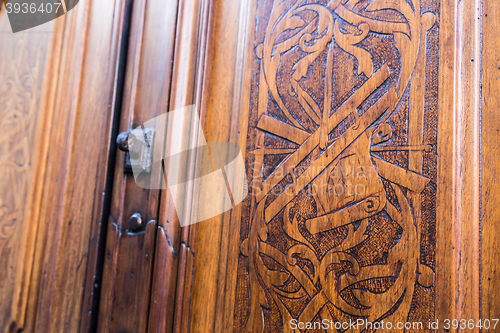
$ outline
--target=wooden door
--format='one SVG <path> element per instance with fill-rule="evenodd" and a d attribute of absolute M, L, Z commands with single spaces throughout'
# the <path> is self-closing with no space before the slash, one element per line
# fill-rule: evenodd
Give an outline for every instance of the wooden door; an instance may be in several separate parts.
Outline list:
<path fill-rule="evenodd" d="M 37 231 L 38 206 L 40 205 L 40 190 L 33 185 L 40 181 L 43 175 L 40 169 L 44 166 L 42 161 L 48 114 L 39 111 L 38 105 L 44 102 L 43 89 L 46 78 L 45 74 L 50 66 L 50 44 L 53 26 L 49 24 L 24 33 L 12 34 L 5 10 L 0 10 L 0 34 L 1 38 L 0 59 L 0 71 L 2 79 L 0 86 L 0 165 L 3 173 L 0 179 L 0 269 L 0 332 L 11 332 L 23 327 L 28 295 L 28 288 L 33 263 L 34 243 Z"/>
<path fill-rule="evenodd" d="M 189 321 L 189 302 L 184 304 L 183 295 L 186 291 L 186 301 L 190 298 L 192 272 L 194 267 L 194 235 L 189 227 L 181 229 L 176 211 L 167 190 L 156 190 L 164 180 L 163 163 L 154 163 L 147 175 L 149 185 L 147 189 L 137 183 L 134 174 L 125 171 L 126 152 L 117 151 L 110 214 L 108 221 L 97 330 L 101 332 L 156 332 L 187 329 Z M 125 133 L 161 116 L 172 110 L 192 105 L 199 105 L 202 98 L 207 47 L 208 21 L 211 2 L 202 0 L 168 1 L 139 0 L 133 2 L 123 97 L 120 119 L 120 132 Z M 163 146 L 166 133 L 159 130 L 161 126 L 157 123 L 153 147 L 155 156 L 168 148 Z M 130 225 L 134 217 L 140 217 L 142 223 L 139 227 Z M 190 137 L 186 135 L 183 139 L 189 141 Z M 195 111 L 200 114 L 199 108 Z"/>
<path fill-rule="evenodd" d="M 494 18 L 499 9 L 495 3 L 442 0 L 372 1 L 199 0 L 165 4 L 149 1 L 134 3 L 121 131 L 127 131 L 164 112 L 195 104 L 208 142 L 231 142 L 238 145 L 244 154 L 249 196 L 229 213 L 181 229 L 169 191 L 139 191 L 130 175 L 123 174 L 124 153 L 118 153 L 111 216 L 108 225 L 103 291 L 100 301 L 99 329 L 103 331 L 247 332 L 338 331 L 475 331 L 494 329 L 500 308 L 492 291 L 499 278 L 494 260 L 499 251 L 494 242 L 498 215 L 495 195 L 497 162 L 496 70 Z M 139 212 L 146 222 L 140 232 L 130 232 L 128 218 Z M 161 179 L 161 171 L 153 169 L 152 178 Z M 169 10 L 177 6 L 176 15 Z"/>
<path fill-rule="evenodd" d="M 0 180 L 0 332 L 82 332 L 95 331 L 101 275 L 101 257 L 100 244 L 105 236 L 101 226 L 103 217 L 109 215 L 107 207 L 112 160 L 110 150 L 114 153 L 113 122 L 120 89 L 120 63 L 125 53 L 120 51 L 124 42 L 127 1 L 81 1 L 74 9 L 54 20 L 38 27 L 17 33 L 12 32 L 4 5 L 0 6 L 0 163 L 3 171 Z"/>
<path fill-rule="evenodd" d="M 492 192 L 497 186 L 497 129 L 499 125 L 495 110 L 496 66 L 493 18 L 498 10 L 496 3 L 426 0 L 394 1 L 231 1 L 182 1 L 178 3 L 175 39 L 164 30 L 148 30 L 148 26 L 163 21 L 162 9 L 149 14 L 156 2 L 141 2 L 132 27 L 143 34 L 131 38 L 128 89 L 125 106 L 122 118 L 122 132 L 150 117 L 195 103 L 209 142 L 236 142 L 245 156 L 249 197 L 231 212 L 181 229 L 168 191 L 157 192 L 138 192 L 129 176 L 124 176 L 118 164 L 115 179 L 116 212 L 108 231 L 104 295 L 99 318 L 102 330 L 224 332 L 320 331 L 340 324 L 338 331 L 364 331 L 347 324 L 361 320 L 381 331 L 397 331 L 401 326 L 408 331 L 479 331 L 485 322 L 492 329 L 500 308 L 491 289 L 499 283 L 493 260 L 498 251 L 494 243 L 498 214 Z M 139 234 L 129 234 L 126 219 L 139 209 L 149 222 Z M 163 65 L 173 60 L 172 68 Z"/>
<path fill-rule="evenodd" d="M 211 68 L 206 109 L 206 131 L 210 141 L 231 141 L 239 144 L 245 155 L 250 196 L 235 210 L 218 218 L 198 224 L 190 328 L 194 332 L 216 331 L 253 332 L 331 331 L 344 332 L 402 331 L 473 332 L 492 330 L 500 314 L 500 306 L 495 288 L 500 286 L 495 239 L 499 223 L 498 201 L 499 139 L 498 94 L 497 17 L 500 5 L 493 1 L 412 0 L 408 1 L 301 1 L 260 0 L 254 1 L 217 1 L 215 5 Z M 362 319 L 361 326 L 349 325 Z"/>
<path fill-rule="evenodd" d="M 500 198 L 499 31 L 500 2 L 490 0 L 118 0 L 80 3 L 71 12 L 40 29 L 8 37 L 6 14 L 0 11 L 0 127 L 0 164 L 6 177 L 0 177 L 0 331 L 5 332 L 195 332 L 482 332 L 500 330 L 500 303 L 496 294 L 500 283 L 498 235 Z M 143 189 L 126 167 L 126 153 L 115 149 L 116 137 L 168 112 L 194 104 L 207 142 L 236 143 L 244 157 L 246 184 L 226 176 L 227 189 L 247 184 L 246 199 L 228 212 L 183 228 L 170 191 L 157 185 L 166 180 L 162 163 L 152 165 L 148 178 L 154 189 Z M 170 149 L 162 131 L 155 133 L 154 150 L 161 155 Z M 195 175 L 205 160 L 199 158 L 185 167 Z M 186 194 L 198 208 L 199 189 L 192 187 Z M 179 144 L 192 141 L 194 136 L 186 132 Z M 4 59 L 19 59 L 14 65 Z"/>

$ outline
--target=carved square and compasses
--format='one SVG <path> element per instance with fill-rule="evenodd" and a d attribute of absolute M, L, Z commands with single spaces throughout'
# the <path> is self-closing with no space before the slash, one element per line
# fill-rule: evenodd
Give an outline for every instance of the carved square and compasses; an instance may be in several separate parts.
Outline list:
<path fill-rule="evenodd" d="M 263 332 L 269 311 L 279 312 L 283 332 L 291 332 L 290 319 L 309 322 L 319 318 L 337 321 L 360 318 L 373 322 L 384 319 L 396 322 L 406 322 L 410 313 L 415 286 L 433 287 L 434 271 L 420 261 L 421 217 L 421 195 L 431 179 L 423 175 L 424 158 L 433 148 L 424 141 L 424 98 L 427 33 L 436 23 L 436 13 L 422 11 L 421 0 L 358 0 L 340 1 L 275 0 L 271 2 L 260 1 L 271 10 L 265 33 L 255 50 L 259 68 L 252 80 L 258 80 L 254 93 L 257 106 L 249 137 L 251 151 L 246 164 L 252 164 L 248 230 L 241 245 L 241 255 L 248 258 L 249 308 L 246 332 Z M 397 227 L 399 234 L 394 243 L 380 255 L 384 260 L 368 265 L 355 249 L 368 240 L 370 219 L 382 215 Z M 408 126 L 404 145 L 391 145 L 396 134 L 391 126 L 391 120 L 403 101 L 408 104 Z M 384 152 L 405 152 L 405 167 L 384 159 Z M 280 235 L 269 229 L 279 224 Z"/>

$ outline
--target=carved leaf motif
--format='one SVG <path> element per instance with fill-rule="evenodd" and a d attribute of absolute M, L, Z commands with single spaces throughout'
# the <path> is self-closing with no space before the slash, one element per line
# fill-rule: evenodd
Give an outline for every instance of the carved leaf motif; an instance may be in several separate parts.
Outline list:
<path fill-rule="evenodd" d="M 342 49 L 346 52 L 353 55 L 359 63 L 358 71 L 358 75 L 364 73 L 367 77 L 371 77 L 373 73 L 373 66 L 371 54 L 367 51 L 360 47 L 354 46 L 366 38 L 370 30 L 368 23 L 362 23 L 358 28 L 360 32 L 359 34 L 353 34 L 345 33 L 341 32 L 338 21 L 335 25 L 335 33 L 334 31 L 335 40 Z"/>
<path fill-rule="evenodd" d="M 278 91 L 276 78 L 282 54 L 294 47 L 298 41 L 302 51 L 311 53 L 298 61 L 293 68 L 293 79 L 290 83 L 290 88 L 293 88 L 299 97 L 299 101 L 313 121 L 318 125 L 320 120 L 320 111 L 318 106 L 314 101 L 300 86 L 298 82 L 301 78 L 305 77 L 310 66 L 326 47 L 331 40 L 333 33 L 333 16 L 326 8 L 318 5 L 307 5 L 298 7 L 301 1 L 297 1 L 291 9 L 275 23 L 271 21 L 268 29 L 266 41 L 263 48 L 263 66 L 271 94 L 283 112 L 292 123 L 299 128 L 303 128 L 285 105 Z M 306 25 L 306 21 L 301 17 L 299 22 L 295 20 L 299 15 L 306 11 L 314 12 L 317 16 Z M 285 32 L 299 28 L 304 26 L 286 39 L 275 47 L 276 42 L 280 37 Z M 316 29 L 318 37 L 314 39 L 311 33 Z"/>
<path fill-rule="evenodd" d="M 306 24 L 305 20 L 303 20 L 300 16 L 296 15 L 290 18 L 290 23 L 287 25 L 288 27 L 287 31 L 288 30 L 293 30 L 297 28 L 302 27 Z"/>
<path fill-rule="evenodd" d="M 289 216 L 289 212 L 290 210 L 293 206 L 293 204 L 289 204 L 285 209 L 284 214 L 284 220 L 283 229 L 288 236 L 293 239 L 301 243 L 309 244 L 307 243 L 309 243 L 300 232 L 298 226 L 297 216 L 295 215 L 292 221 L 290 222 Z"/>

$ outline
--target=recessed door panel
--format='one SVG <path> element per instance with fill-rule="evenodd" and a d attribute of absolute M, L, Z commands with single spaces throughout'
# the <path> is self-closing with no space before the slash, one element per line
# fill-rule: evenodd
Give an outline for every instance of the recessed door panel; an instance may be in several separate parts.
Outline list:
<path fill-rule="evenodd" d="M 312 322 L 342 323 L 362 319 L 373 323 L 383 319 L 391 323 L 419 322 L 427 324 L 434 317 L 436 228 L 438 86 L 439 60 L 439 1 L 379 1 L 258 1 L 247 148 L 247 167 L 252 186 L 252 195 L 242 207 L 241 243 L 237 276 L 234 327 L 236 331 L 291 330 Z"/>

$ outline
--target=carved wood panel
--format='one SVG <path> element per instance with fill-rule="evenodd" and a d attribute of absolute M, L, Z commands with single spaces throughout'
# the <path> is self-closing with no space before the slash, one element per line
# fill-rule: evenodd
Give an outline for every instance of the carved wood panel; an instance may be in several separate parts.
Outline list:
<path fill-rule="evenodd" d="M 439 0 L 259 0 L 257 7 L 247 144 L 247 170 L 251 194 L 243 205 L 234 315 L 234 332 L 292 332 L 291 320 L 304 323 L 322 321 L 347 322 L 361 318 L 371 322 L 384 320 L 392 323 L 419 322 L 425 323 L 434 318 L 434 283 L 436 238 L 437 144 L 439 44 Z"/>

